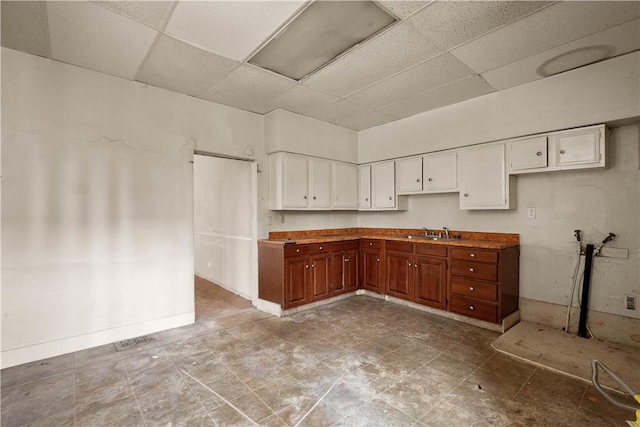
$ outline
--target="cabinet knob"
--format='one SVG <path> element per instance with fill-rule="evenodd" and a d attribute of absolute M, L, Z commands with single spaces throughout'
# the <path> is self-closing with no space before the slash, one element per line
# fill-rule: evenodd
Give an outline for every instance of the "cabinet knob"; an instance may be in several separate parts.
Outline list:
<path fill-rule="evenodd" d="M 368 198 L 364 198 L 366 199 L 364 200 L 368 202 L 370 200 Z"/>
<path fill-rule="evenodd" d="M 391 200 L 392 200 L 392 197 L 390 195 L 388 199 Z"/>
<path fill-rule="evenodd" d="M 299 253 L 300 251 L 300 249 L 296 249 L 296 253 Z"/>
<path fill-rule="evenodd" d="M 309 267 L 309 265 L 305 265 L 305 268 L 308 269 Z"/>
<path fill-rule="evenodd" d="M 473 258 L 474 257 L 476 257 L 476 254 L 474 253 L 470 253 L 469 256 Z"/>
<path fill-rule="evenodd" d="M 419 178 L 415 181 L 419 183 L 421 180 Z"/>
<path fill-rule="evenodd" d="M 474 286 L 470 286 L 469 289 L 471 291 L 475 291 L 475 290 Z"/>
<path fill-rule="evenodd" d="M 473 268 L 469 268 L 470 273 L 471 272 L 474 272 L 476 270 Z"/>
<path fill-rule="evenodd" d="M 375 261 L 380 262 L 380 259 L 378 258 L 375 259 L 377 260 Z"/>
<path fill-rule="evenodd" d="M 319 246 L 319 250 L 322 250 L 324 248 L 321 246 Z"/>
<path fill-rule="evenodd" d="M 470 195 L 468 193 L 464 193 L 464 197 L 468 197 Z"/>
<path fill-rule="evenodd" d="M 543 153 L 539 151 L 535 154 L 538 156 L 541 156 L 542 154 Z"/>
<path fill-rule="evenodd" d="M 560 154 L 565 154 L 565 150 L 560 150 Z"/>
<path fill-rule="evenodd" d="M 475 309 L 476 308 L 472 305 L 470 305 L 469 308 L 469 310 L 474 311 Z"/>
<path fill-rule="evenodd" d="M 315 268 L 315 264 L 314 262 L 311 266 L 311 268 Z"/>
<path fill-rule="evenodd" d="M 345 262 L 349 262 L 350 260 L 350 258 L 346 258 L 345 256 L 344 260 Z"/>
<path fill-rule="evenodd" d="M 412 264 L 409 260 L 408 265 L 410 268 L 412 265 Z"/>
<path fill-rule="evenodd" d="M 414 264 L 414 268 L 418 268 L 418 265 L 416 264 Z"/>
<path fill-rule="evenodd" d="M 306 194 L 303 198 L 306 200 L 307 198 Z"/>
<path fill-rule="evenodd" d="M 372 246 L 374 244 L 371 242 L 369 242 L 369 246 Z"/>
<path fill-rule="evenodd" d="M 429 183 L 430 182 L 434 180 L 432 178 L 428 178 Z"/>

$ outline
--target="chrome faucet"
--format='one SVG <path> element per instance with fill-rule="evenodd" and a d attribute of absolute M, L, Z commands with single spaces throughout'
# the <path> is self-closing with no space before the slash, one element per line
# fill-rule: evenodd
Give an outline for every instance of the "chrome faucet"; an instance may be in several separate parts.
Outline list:
<path fill-rule="evenodd" d="M 421 228 L 425 231 L 425 237 L 429 236 L 429 229 L 425 227 Z"/>
<path fill-rule="evenodd" d="M 450 238 L 449 234 L 449 230 L 448 228 L 443 226 L 443 230 L 445 231 L 445 236 L 448 240 Z"/>

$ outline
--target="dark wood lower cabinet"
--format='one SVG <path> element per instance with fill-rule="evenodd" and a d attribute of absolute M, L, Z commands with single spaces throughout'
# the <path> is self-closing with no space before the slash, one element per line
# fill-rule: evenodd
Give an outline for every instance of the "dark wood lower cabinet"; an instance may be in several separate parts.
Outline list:
<path fill-rule="evenodd" d="M 259 298 L 276 303 L 286 309 L 346 293 L 362 288 L 421 304 L 494 323 L 500 323 L 504 318 L 518 309 L 519 285 L 519 246 L 509 246 L 499 249 L 492 249 L 394 240 L 362 239 L 336 242 L 300 245 L 261 241 L 258 246 L 259 256 Z"/>

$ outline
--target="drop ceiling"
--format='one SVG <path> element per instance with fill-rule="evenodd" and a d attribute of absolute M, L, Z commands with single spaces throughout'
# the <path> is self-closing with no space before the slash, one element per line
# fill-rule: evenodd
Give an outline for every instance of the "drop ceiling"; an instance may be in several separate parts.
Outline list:
<path fill-rule="evenodd" d="M 2 46 L 264 115 L 279 108 L 355 130 L 362 130 L 493 92 L 541 79 L 545 76 L 640 49 L 640 1 L 583 1 L 551 2 L 529 1 L 375 1 L 399 21 L 348 50 L 323 67 L 297 81 L 248 63 L 262 46 L 277 35 L 312 2 L 298 1 L 3 1 L 1 5 Z"/>

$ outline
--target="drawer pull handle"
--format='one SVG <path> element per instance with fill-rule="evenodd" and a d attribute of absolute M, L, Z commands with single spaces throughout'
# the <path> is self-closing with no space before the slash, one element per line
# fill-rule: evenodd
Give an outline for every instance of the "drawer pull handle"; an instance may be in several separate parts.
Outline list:
<path fill-rule="evenodd" d="M 474 286 L 470 286 L 469 289 L 471 291 L 475 291 L 475 290 Z"/>
<path fill-rule="evenodd" d="M 349 262 L 351 260 L 348 258 L 344 258 L 345 263 L 346 262 Z"/>
<path fill-rule="evenodd" d="M 469 310 L 474 311 L 475 309 L 476 308 L 472 305 L 470 305 L 469 308 Z"/>
<path fill-rule="evenodd" d="M 470 253 L 470 255 L 469 256 L 473 258 L 477 256 L 476 255 L 475 253 Z"/>
<path fill-rule="evenodd" d="M 300 249 L 296 249 L 296 253 L 299 253 L 300 251 Z"/>
<path fill-rule="evenodd" d="M 374 244 L 371 242 L 370 241 L 369 246 L 372 246 Z"/>
<path fill-rule="evenodd" d="M 470 273 L 471 272 L 474 272 L 476 270 L 473 268 L 469 268 Z"/>
<path fill-rule="evenodd" d="M 319 250 L 322 250 L 324 248 L 321 246 L 320 245 Z"/>

